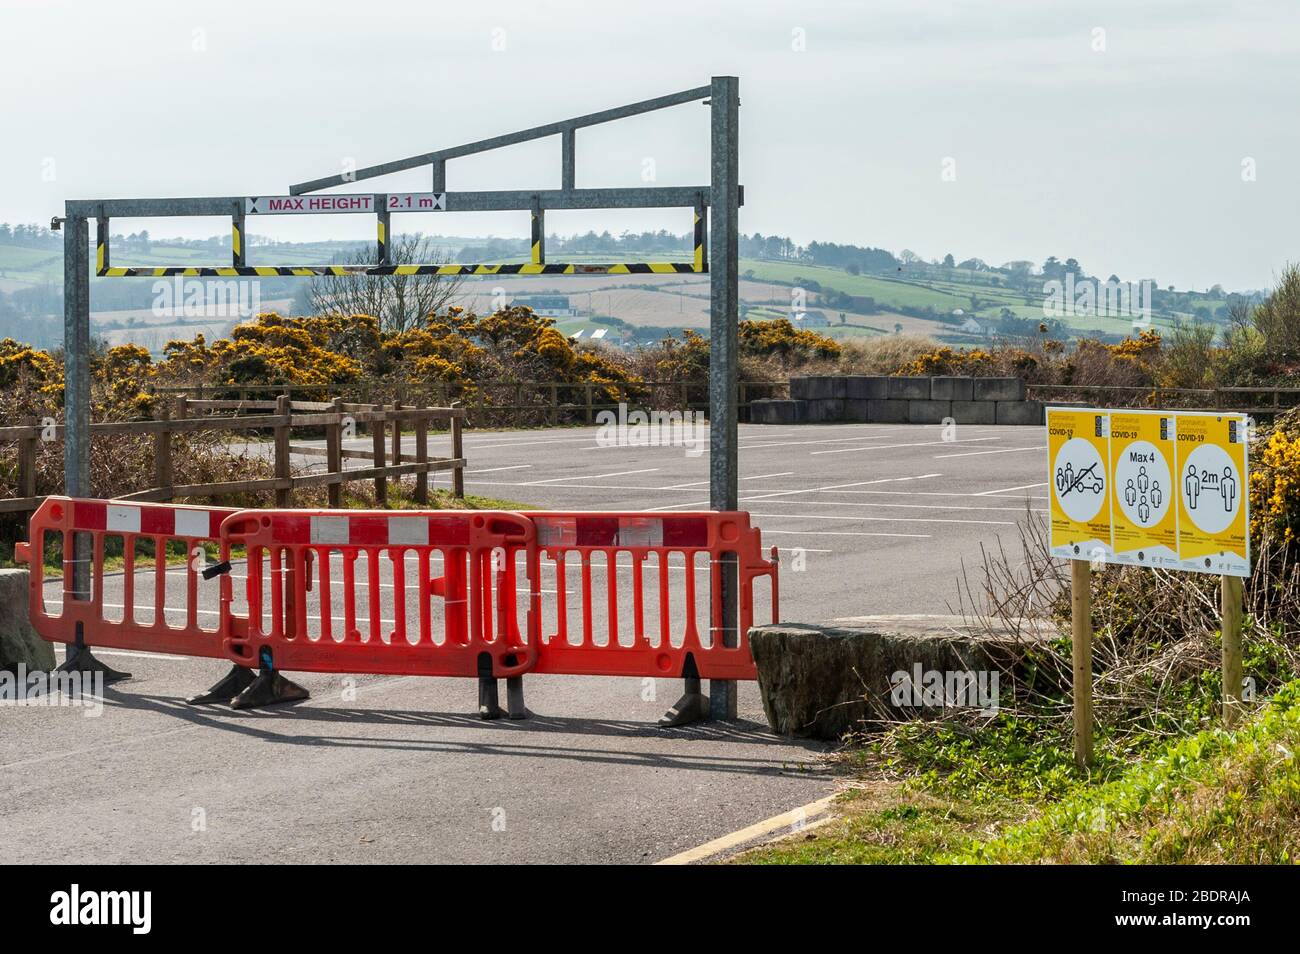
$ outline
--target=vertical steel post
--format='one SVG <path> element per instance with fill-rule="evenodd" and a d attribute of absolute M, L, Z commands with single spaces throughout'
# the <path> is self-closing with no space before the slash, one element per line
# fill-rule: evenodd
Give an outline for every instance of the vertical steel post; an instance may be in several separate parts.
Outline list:
<path fill-rule="evenodd" d="M 561 187 L 563 191 L 571 191 L 575 189 L 576 171 L 576 159 L 575 155 L 576 145 L 575 129 L 567 128 L 561 133 L 562 150 L 562 174 Z"/>
<path fill-rule="evenodd" d="M 292 403 L 289 393 L 282 393 L 276 399 L 276 415 L 283 421 L 274 428 L 275 478 L 280 482 L 275 491 L 275 504 L 278 509 L 289 509 L 292 505 L 291 462 L 290 451 L 291 437 Z"/>
<path fill-rule="evenodd" d="M 711 309 L 710 327 L 709 421 L 710 425 L 710 505 L 713 510 L 735 510 L 738 504 L 737 413 L 735 402 L 737 376 L 738 254 L 738 136 L 739 78 L 726 76 L 711 78 L 711 209 L 709 247 Z M 721 606 L 722 632 L 712 634 L 728 646 L 738 646 L 738 575 L 735 554 L 724 557 L 721 575 Z M 737 713 L 737 683 L 729 680 L 710 680 L 710 718 L 733 719 Z"/>
<path fill-rule="evenodd" d="M 446 159 L 437 159 L 431 165 L 431 191 L 437 193 L 441 193 L 446 191 Z"/>
<path fill-rule="evenodd" d="M 83 216 L 68 215 L 64 222 L 64 355 L 65 494 L 72 497 L 89 497 L 90 432 L 89 427 L 90 384 L 89 361 L 90 344 L 89 325 L 89 237 L 88 220 Z M 83 600 L 89 599 L 89 581 L 90 541 L 86 535 L 76 534 L 72 557 L 72 597 Z"/>

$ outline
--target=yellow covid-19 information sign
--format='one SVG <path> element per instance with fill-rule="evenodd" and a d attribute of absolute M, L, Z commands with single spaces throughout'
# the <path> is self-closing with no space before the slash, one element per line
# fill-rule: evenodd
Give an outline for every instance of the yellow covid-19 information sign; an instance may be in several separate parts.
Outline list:
<path fill-rule="evenodd" d="M 1047 408 L 1051 550 L 1055 556 L 1248 577 L 1250 570 L 1248 494 L 1247 418 L 1243 414 L 1116 409 Z"/>

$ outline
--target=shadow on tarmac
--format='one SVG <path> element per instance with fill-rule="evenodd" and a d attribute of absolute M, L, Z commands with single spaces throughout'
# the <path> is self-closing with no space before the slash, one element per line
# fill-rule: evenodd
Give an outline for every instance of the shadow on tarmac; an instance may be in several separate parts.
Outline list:
<path fill-rule="evenodd" d="M 221 706 L 190 706 L 178 697 L 123 693 L 110 688 L 105 694 L 105 705 L 156 713 L 193 724 L 270 743 L 314 748 L 361 749 L 525 757 L 672 769 L 760 775 L 786 774 L 823 780 L 830 769 L 807 763 L 808 757 L 827 750 L 816 741 L 778 738 L 756 722 L 703 723 L 667 730 L 646 722 L 532 715 L 527 720 L 482 720 L 475 714 L 294 705 L 238 711 Z M 699 753 L 609 749 L 555 744 L 566 737 L 657 740 L 677 742 L 786 746 L 790 749 L 790 760 Z M 324 735 L 331 724 L 333 725 L 451 728 L 475 733 L 475 737 L 465 740 Z"/>

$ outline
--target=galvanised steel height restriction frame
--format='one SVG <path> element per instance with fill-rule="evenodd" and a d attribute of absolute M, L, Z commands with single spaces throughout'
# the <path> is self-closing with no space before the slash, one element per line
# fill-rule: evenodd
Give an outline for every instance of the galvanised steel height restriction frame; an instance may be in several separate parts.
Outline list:
<path fill-rule="evenodd" d="M 542 126 L 293 185 L 286 196 L 264 196 L 67 200 L 62 224 L 64 228 L 65 407 L 65 493 L 72 497 L 90 497 L 89 366 L 89 220 L 96 220 L 94 274 L 103 277 L 262 277 L 361 274 L 520 275 L 709 273 L 711 354 L 709 388 L 710 450 L 710 506 L 716 510 L 737 510 L 737 290 L 738 210 L 744 199 L 738 179 L 739 78 L 722 76 L 707 85 Z M 578 189 L 575 180 L 576 130 L 698 100 L 711 107 L 711 182 L 706 186 Z M 690 262 L 551 263 L 545 259 L 545 211 L 638 208 L 689 208 L 694 212 L 694 249 Z M 391 216 L 404 212 L 529 211 L 532 225 L 531 257 L 527 263 L 392 263 L 389 259 Z M 249 215 L 368 213 L 376 217 L 376 259 L 373 265 L 261 266 L 247 264 L 246 222 Z M 113 217 L 151 218 L 173 216 L 229 216 L 232 230 L 232 261 L 229 265 L 120 267 L 111 265 L 109 225 Z M 445 184 L 447 161 L 550 136 L 561 137 L 561 189 L 447 192 Z M 685 695 L 666 718 L 684 722 L 707 714 L 720 719 L 736 716 L 736 683 L 713 680 L 706 701 L 696 676 L 688 675 Z M 432 174 L 429 192 L 320 194 L 320 190 L 427 166 Z M 733 556 L 724 561 L 720 594 L 722 631 L 713 635 L 729 646 L 738 645 L 738 574 Z M 88 554 L 74 554 L 75 593 L 88 594 Z"/>

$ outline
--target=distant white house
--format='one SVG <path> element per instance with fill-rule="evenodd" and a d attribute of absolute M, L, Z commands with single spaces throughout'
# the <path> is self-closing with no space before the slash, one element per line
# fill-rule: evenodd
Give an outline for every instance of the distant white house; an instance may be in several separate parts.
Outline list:
<path fill-rule="evenodd" d="M 791 312 L 791 319 L 792 323 L 801 327 L 828 327 L 832 324 L 822 311 L 818 310 L 811 310 L 802 312 Z"/>
<path fill-rule="evenodd" d="M 962 332 L 973 334 L 983 334 L 983 327 L 973 318 L 967 318 L 959 327 Z"/>
<path fill-rule="evenodd" d="M 571 305 L 568 295 L 529 295 L 514 297 L 511 302 L 512 306 L 528 307 L 537 315 L 545 317 L 552 317 L 560 318 L 576 316 L 577 312 Z"/>

